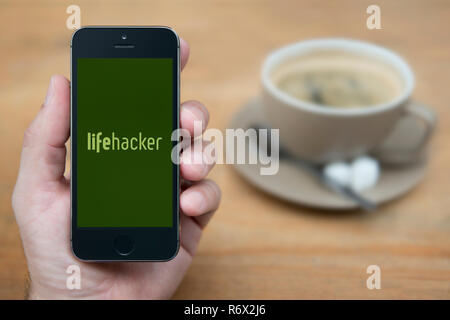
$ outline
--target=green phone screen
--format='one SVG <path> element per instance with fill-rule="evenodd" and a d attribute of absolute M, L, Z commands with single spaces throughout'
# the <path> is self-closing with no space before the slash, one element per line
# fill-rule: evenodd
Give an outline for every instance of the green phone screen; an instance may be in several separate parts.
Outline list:
<path fill-rule="evenodd" d="M 77 227 L 172 227 L 173 165 L 171 159 L 172 144 L 171 140 L 173 117 L 173 60 L 165 58 L 78 58 L 77 64 Z"/>

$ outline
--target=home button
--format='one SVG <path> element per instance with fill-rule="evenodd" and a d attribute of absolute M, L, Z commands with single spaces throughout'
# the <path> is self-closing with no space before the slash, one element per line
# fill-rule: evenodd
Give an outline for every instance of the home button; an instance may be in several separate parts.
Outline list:
<path fill-rule="evenodd" d="M 134 249 L 134 241 L 131 237 L 124 235 L 118 235 L 114 240 L 114 247 L 117 252 L 121 255 L 125 256 L 130 254 Z"/>

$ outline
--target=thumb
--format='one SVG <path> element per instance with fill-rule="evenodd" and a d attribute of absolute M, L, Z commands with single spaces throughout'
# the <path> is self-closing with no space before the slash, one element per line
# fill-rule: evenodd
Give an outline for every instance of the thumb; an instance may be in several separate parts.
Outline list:
<path fill-rule="evenodd" d="M 70 127 L 70 88 L 69 81 L 63 76 L 59 75 L 55 75 L 51 77 L 46 99 L 38 114 L 26 131 L 24 136 L 19 177 L 31 183 L 36 182 L 43 182 L 60 180 L 63 176 L 65 168 L 65 162 L 66 152 L 65 143 L 69 137 Z"/>

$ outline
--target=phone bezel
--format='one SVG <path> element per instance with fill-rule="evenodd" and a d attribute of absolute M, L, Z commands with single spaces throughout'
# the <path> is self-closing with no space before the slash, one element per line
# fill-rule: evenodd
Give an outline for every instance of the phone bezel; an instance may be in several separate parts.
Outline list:
<path fill-rule="evenodd" d="M 180 62 L 180 44 L 178 35 L 171 28 L 156 26 L 147 27 L 129 26 L 102 26 L 100 27 L 84 27 L 78 30 L 73 34 L 71 44 L 71 245 L 74 255 L 79 259 L 85 261 L 167 261 L 173 259 L 178 252 L 180 243 L 179 234 L 179 195 L 180 191 L 179 170 L 179 165 L 173 163 L 173 224 L 171 228 L 153 227 L 113 228 L 81 228 L 77 226 L 77 93 L 77 58 L 172 58 L 174 62 L 173 73 L 173 117 L 172 126 L 174 131 L 179 128 L 179 84 Z M 115 249 L 113 243 L 115 238 L 124 235 L 130 236 L 134 241 L 134 250 L 128 255 L 121 255 Z M 118 44 L 123 44 L 135 46 L 126 48 L 114 48 Z M 125 40 L 121 38 L 124 33 L 128 36 Z M 173 142 L 174 147 L 177 142 Z"/>

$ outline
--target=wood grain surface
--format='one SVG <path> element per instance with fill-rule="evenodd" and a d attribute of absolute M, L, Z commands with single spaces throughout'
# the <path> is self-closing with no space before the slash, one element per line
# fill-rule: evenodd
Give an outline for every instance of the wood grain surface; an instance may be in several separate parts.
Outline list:
<path fill-rule="evenodd" d="M 253 188 L 229 166 L 217 166 L 211 176 L 223 188 L 223 199 L 220 209 L 205 231 L 197 256 L 174 298 L 238 299 L 242 298 L 307 299 L 387 298 L 402 299 L 450 299 L 450 106 L 450 27 L 450 1 L 266 1 L 260 0 L 156 1 L 126 1 L 0 0 L 0 299 L 21 299 L 24 295 L 26 265 L 10 202 L 11 193 L 16 179 L 23 132 L 41 106 L 51 73 L 60 73 L 70 77 L 69 41 L 72 32 L 65 27 L 67 6 L 74 3 L 81 7 L 82 25 L 170 25 L 191 44 L 191 60 L 182 75 L 182 100 L 197 99 L 205 103 L 211 114 L 210 127 L 224 129 L 232 115 L 248 100 L 260 93 L 259 70 L 265 55 L 275 48 L 299 40 L 320 37 L 347 37 L 367 40 L 393 49 L 406 58 L 415 71 L 417 83 L 413 97 L 431 106 L 438 114 L 439 122 L 431 147 L 431 157 L 425 179 L 407 195 L 384 206 L 375 213 L 318 211 L 286 203 Z M 366 7 L 374 2 L 381 7 L 382 30 L 366 29 Z M 373 264 L 381 266 L 381 290 L 367 290 L 366 285 L 366 267 Z"/>

